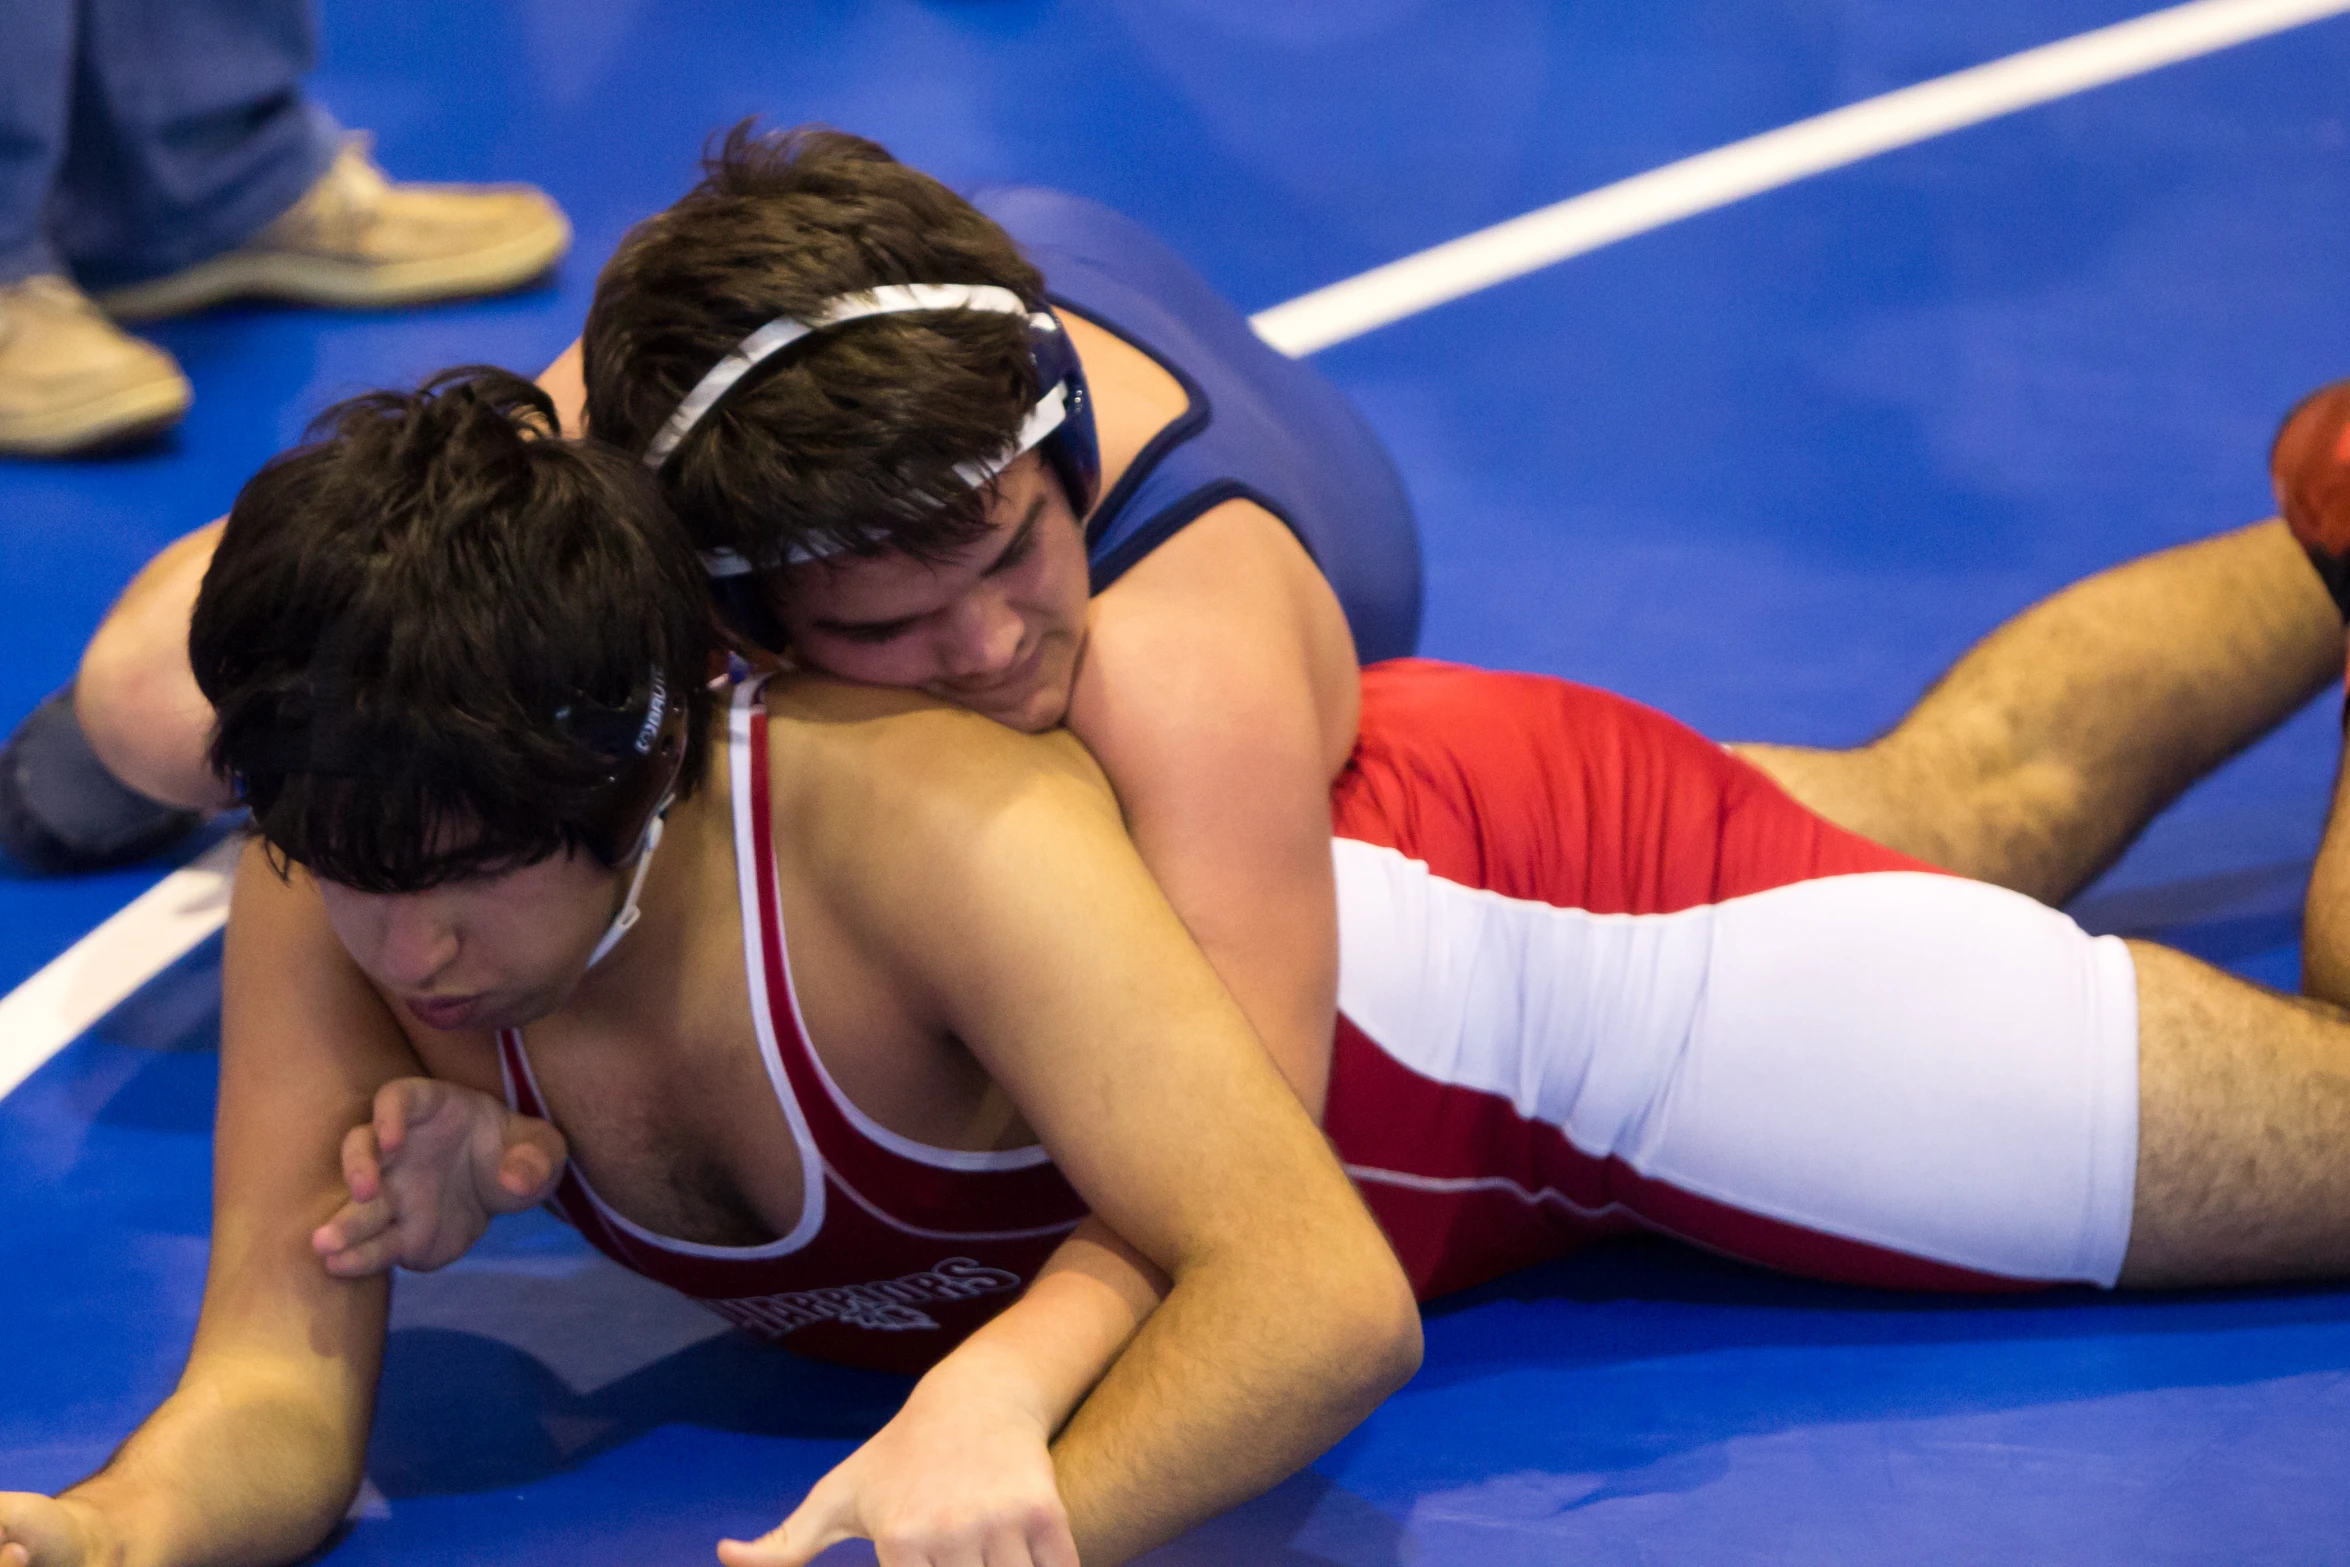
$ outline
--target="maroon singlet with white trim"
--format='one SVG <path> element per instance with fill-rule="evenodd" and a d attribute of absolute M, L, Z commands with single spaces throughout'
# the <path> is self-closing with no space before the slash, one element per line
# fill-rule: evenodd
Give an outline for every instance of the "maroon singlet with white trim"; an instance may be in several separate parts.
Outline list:
<path fill-rule="evenodd" d="M 809 1044 L 794 990 L 777 891 L 769 808 L 767 721 L 760 681 L 737 687 L 731 708 L 729 748 L 746 968 L 760 1050 L 806 1171 L 802 1213 L 790 1233 L 762 1247 L 712 1246 L 657 1236 L 604 1204 L 575 1166 L 566 1170 L 551 1206 L 595 1245 L 623 1266 L 693 1297 L 739 1325 L 816 1357 L 884 1370 L 923 1369 L 1008 1303 L 1082 1218 L 1086 1207 L 1039 1147 L 982 1154 L 930 1147 L 888 1132 L 849 1102 Z M 520 1113 L 548 1117 L 518 1030 L 500 1034 L 499 1047 L 508 1103 Z"/>

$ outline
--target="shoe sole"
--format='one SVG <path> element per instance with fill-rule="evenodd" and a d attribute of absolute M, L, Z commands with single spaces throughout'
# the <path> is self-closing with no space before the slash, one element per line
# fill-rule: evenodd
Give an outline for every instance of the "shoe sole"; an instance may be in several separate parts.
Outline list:
<path fill-rule="evenodd" d="M 461 256 L 397 263 L 366 263 L 284 253 L 226 254 L 151 283 L 132 285 L 95 295 L 98 304 L 118 321 L 138 322 L 187 313 L 241 298 L 261 298 L 346 309 L 380 308 L 486 295 L 519 288 L 546 273 L 568 250 L 572 235 L 567 220 Z"/>
<path fill-rule="evenodd" d="M 124 388 L 89 402 L 35 416 L 0 421 L 0 456 L 55 457 L 78 455 L 129 444 L 153 436 L 179 422 L 192 402 L 191 387 L 183 380 L 160 380 Z"/>

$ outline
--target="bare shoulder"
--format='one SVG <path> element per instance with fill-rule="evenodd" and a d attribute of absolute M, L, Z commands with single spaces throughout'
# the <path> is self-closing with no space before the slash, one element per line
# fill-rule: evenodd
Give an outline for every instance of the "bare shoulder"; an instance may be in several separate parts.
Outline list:
<path fill-rule="evenodd" d="M 1132 795 L 1144 776 L 1190 769 L 1203 738 L 1240 735 L 1282 740 L 1301 736 L 1324 783 L 1352 750 L 1359 713 L 1359 665 L 1343 609 L 1319 568 L 1285 523 L 1254 501 L 1237 499 L 1212 508 L 1153 551 L 1095 600 L 1085 657 L 1067 722 L 1101 760 L 1123 793 Z"/>
<path fill-rule="evenodd" d="M 1116 798 L 1092 754 L 1064 729 L 1029 735 L 916 692 L 795 678 L 772 686 L 768 696 L 769 812 L 780 854 L 788 847 L 810 872 L 859 892 L 888 887 L 899 876 L 935 880 L 983 856 L 1007 838 L 1054 821 L 1089 822 L 1124 833 Z"/>
<path fill-rule="evenodd" d="M 1107 786 L 1089 752 L 1063 729 L 1030 735 L 916 691 L 795 676 L 772 683 L 767 694 L 768 748 L 776 804 L 787 793 L 811 792 L 800 803 L 856 813 L 859 800 L 899 808 L 972 793 L 983 801 L 994 792 L 1055 784 L 1107 796 Z"/>

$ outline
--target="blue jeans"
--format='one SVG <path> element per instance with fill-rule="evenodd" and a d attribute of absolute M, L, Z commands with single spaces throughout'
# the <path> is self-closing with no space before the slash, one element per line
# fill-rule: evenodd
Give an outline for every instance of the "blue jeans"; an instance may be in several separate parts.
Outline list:
<path fill-rule="evenodd" d="M 333 160 L 341 133 L 333 120 L 303 97 L 299 80 L 315 59 L 309 0 L 0 0 L 0 284 L 42 272 L 66 271 L 94 289 L 168 273 L 234 247 L 293 205 Z"/>

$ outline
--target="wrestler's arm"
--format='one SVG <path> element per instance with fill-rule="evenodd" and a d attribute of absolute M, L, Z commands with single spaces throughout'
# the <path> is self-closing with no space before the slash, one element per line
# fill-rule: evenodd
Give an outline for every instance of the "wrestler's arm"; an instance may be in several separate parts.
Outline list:
<path fill-rule="evenodd" d="M 188 666 L 186 644 L 193 607 L 223 526 L 216 520 L 174 541 L 142 567 L 93 633 L 77 670 L 74 691 L 76 717 L 98 759 L 121 781 L 166 803 L 207 810 L 225 809 L 235 803 L 231 790 L 211 772 L 205 758 L 213 715 Z M 537 379 L 554 400 L 565 433 L 577 435 L 585 406 L 580 346 L 576 339 Z"/>
<path fill-rule="evenodd" d="M 385 1334 L 387 1281 L 335 1279 L 318 1266 L 308 1235 L 342 1200 L 337 1148 L 382 1081 L 419 1070 L 393 1022 L 337 945 L 305 879 L 283 884 L 251 848 L 237 871 L 224 962 L 221 1070 L 210 1266 L 194 1345 L 177 1388 L 100 1471 L 51 1502 L 26 1496 L 0 1497 L 0 1527 L 38 1563 L 269 1563 L 295 1560 L 333 1529 L 358 1485 Z"/>
<path fill-rule="evenodd" d="M 1157 1304 L 1167 1285 L 1154 1268 L 1095 1219 L 1088 1219 L 1050 1258 L 1030 1287 L 923 1376 L 891 1421 L 819 1481 L 780 1526 L 755 1541 L 721 1541 L 717 1551 L 722 1567 L 801 1567 L 844 1538 L 869 1538 L 881 1544 L 883 1559 L 913 1567 L 982 1560 L 995 1567 L 1076 1567 L 1077 1549 L 1050 1443 Z"/>
<path fill-rule="evenodd" d="M 1360 704 L 1359 670 L 1342 610 L 1311 558 L 1282 523 L 1252 502 L 1235 501 L 1213 509 L 1159 547 L 1098 598 L 1068 722 L 1109 774 L 1144 862 L 1310 1112 L 1319 1118 L 1325 1093 L 1337 987 L 1337 934 L 1329 807 L 1329 783 L 1352 747 Z"/>
<path fill-rule="evenodd" d="M 1133 850 L 1117 808 L 1082 750 L 1064 736 L 1020 737 L 955 716 L 978 742 L 953 754 L 883 758 L 861 790 L 879 831 L 853 835 L 826 876 L 890 982 L 966 1043 L 1009 1094 L 1095 1214 L 1170 1280 L 1168 1292 L 1064 1428 L 1053 1450 L 1062 1498 L 1087 1562 L 1120 1560 L 1266 1488 L 1322 1452 L 1411 1374 L 1419 1353 L 1417 1310 L 1397 1262 L 1325 1143 Z M 1079 1302 L 1071 1317 L 1115 1323 L 1099 1302 Z"/>

